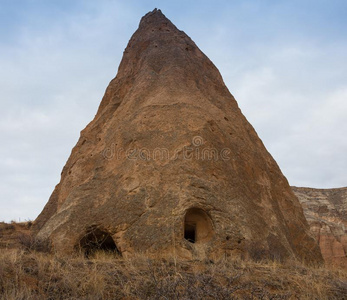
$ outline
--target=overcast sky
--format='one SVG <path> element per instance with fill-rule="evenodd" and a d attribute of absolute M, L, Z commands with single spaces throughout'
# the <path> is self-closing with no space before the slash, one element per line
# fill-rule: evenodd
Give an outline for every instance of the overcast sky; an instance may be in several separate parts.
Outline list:
<path fill-rule="evenodd" d="M 216 65 L 243 112 L 281 168 L 291 185 L 324 188 L 347 186 L 347 0 L 303 0 L 175 1 L 57 0 L 53 1 L 37 0 L 0 0 L 0 177 L 0 221 L 35 219 L 42 209 L 60 178 L 60 173 L 81 131 L 93 118 L 109 81 L 116 75 L 123 51 L 143 15 L 157 7 L 180 29 L 186 32 Z"/>

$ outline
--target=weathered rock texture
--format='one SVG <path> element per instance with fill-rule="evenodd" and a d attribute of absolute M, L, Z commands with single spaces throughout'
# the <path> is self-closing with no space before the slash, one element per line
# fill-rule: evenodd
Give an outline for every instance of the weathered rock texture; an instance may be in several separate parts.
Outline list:
<path fill-rule="evenodd" d="M 130 40 L 123 57 L 116 77 L 110 82 L 94 120 L 84 129 L 62 172 L 61 180 L 55 189 L 48 203 L 35 222 L 39 237 L 52 239 L 56 251 L 70 252 L 77 247 L 88 247 L 87 236 L 92 246 L 111 236 L 119 252 L 126 257 L 141 252 L 154 255 L 175 255 L 188 258 L 200 258 L 233 255 L 282 258 L 295 257 L 312 262 L 322 262 L 322 257 L 318 246 L 311 236 L 301 206 L 273 158 L 267 151 L 255 131 L 242 114 L 235 100 L 226 87 L 218 70 L 185 33 L 179 30 L 157 9 L 142 18 L 139 27 Z"/>
<path fill-rule="evenodd" d="M 329 189 L 319 189 L 296 187 L 291 187 L 302 204 L 306 218 L 309 224 L 311 230 L 319 244 L 325 262 L 330 265 L 332 264 L 347 268 L 347 187 L 343 188 Z"/>

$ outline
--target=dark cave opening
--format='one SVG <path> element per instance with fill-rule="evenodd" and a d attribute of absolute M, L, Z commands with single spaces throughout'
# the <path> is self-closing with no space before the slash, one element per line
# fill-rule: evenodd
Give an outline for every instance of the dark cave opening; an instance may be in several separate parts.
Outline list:
<path fill-rule="evenodd" d="M 86 231 L 88 232 L 84 236 L 80 241 L 80 248 L 88 258 L 94 254 L 98 251 L 102 251 L 119 255 L 121 254 L 114 241 L 110 233 L 104 230 L 97 228 L 93 227 Z"/>
<path fill-rule="evenodd" d="M 192 243 L 206 242 L 212 238 L 213 234 L 213 228 L 212 221 L 210 217 L 203 209 L 197 208 L 191 208 L 187 210 L 184 220 L 184 239 Z"/>
<path fill-rule="evenodd" d="M 185 224 L 184 238 L 190 242 L 193 243 L 195 243 L 196 235 L 196 224 Z"/>

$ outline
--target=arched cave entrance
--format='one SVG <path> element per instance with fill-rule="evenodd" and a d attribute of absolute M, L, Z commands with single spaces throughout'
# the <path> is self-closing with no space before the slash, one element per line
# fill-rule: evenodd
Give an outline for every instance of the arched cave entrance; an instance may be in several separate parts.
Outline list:
<path fill-rule="evenodd" d="M 213 234 L 213 230 L 212 221 L 208 214 L 203 210 L 199 208 L 191 208 L 187 210 L 184 221 L 184 238 L 188 241 L 192 243 L 197 243 L 206 242 L 212 238 Z"/>
<path fill-rule="evenodd" d="M 96 227 L 90 227 L 87 231 L 84 237 L 80 241 L 80 248 L 84 253 L 87 258 L 94 254 L 98 251 L 103 251 L 116 254 L 121 256 L 121 254 L 116 245 L 110 233 L 105 230 L 102 230 Z"/>

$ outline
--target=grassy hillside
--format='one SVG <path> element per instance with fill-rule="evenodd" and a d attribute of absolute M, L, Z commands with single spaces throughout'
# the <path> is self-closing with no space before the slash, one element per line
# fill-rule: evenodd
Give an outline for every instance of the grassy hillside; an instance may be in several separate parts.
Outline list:
<path fill-rule="evenodd" d="M 88 259 L 81 255 L 69 257 L 46 253 L 49 249 L 47 244 L 30 239 L 27 231 L 28 225 L 11 224 L 21 230 L 8 229 L 4 230 L 4 226 L 0 226 L 0 241 L 4 241 L 5 237 L 11 236 L 13 243 L 17 239 L 17 243 L 9 244 L 0 250 L 0 299 L 160 299 L 345 299 L 347 292 L 347 272 L 343 270 L 333 270 L 326 267 L 307 267 L 295 261 L 283 263 L 264 261 L 255 262 L 229 258 L 217 261 L 181 261 L 173 259 L 154 260 L 141 256 L 126 260 L 112 253 L 98 252 Z"/>

